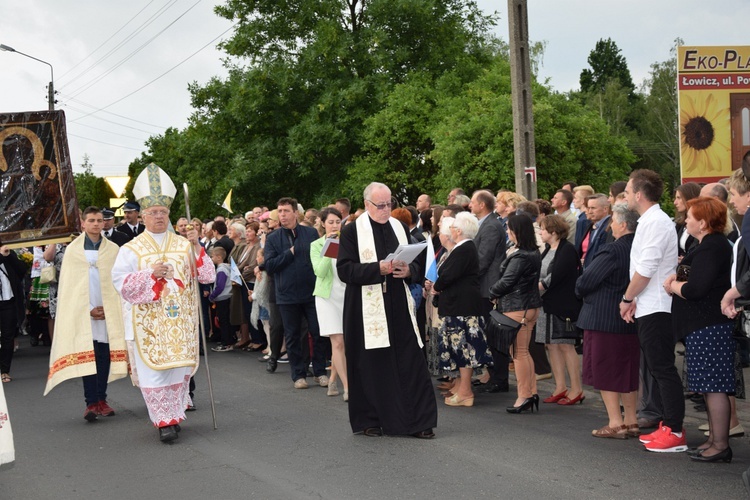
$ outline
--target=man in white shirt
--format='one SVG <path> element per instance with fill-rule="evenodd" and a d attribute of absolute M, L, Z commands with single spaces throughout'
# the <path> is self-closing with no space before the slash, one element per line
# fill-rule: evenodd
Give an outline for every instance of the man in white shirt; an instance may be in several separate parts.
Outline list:
<path fill-rule="evenodd" d="M 657 173 L 642 168 L 631 173 L 625 192 L 629 209 L 637 211 L 640 216 L 630 255 L 630 272 L 631 280 L 620 304 L 620 316 L 627 322 L 636 322 L 640 342 L 646 366 L 656 383 L 656 391 L 661 398 L 663 409 L 663 421 L 655 432 L 639 437 L 648 451 L 661 452 L 681 452 L 687 450 L 683 424 L 685 408 L 681 380 L 675 366 L 674 343 L 671 319 L 671 297 L 662 286 L 667 277 L 674 273 L 677 263 L 677 238 L 672 221 L 660 208 L 658 202 L 663 192 L 663 182 Z"/>

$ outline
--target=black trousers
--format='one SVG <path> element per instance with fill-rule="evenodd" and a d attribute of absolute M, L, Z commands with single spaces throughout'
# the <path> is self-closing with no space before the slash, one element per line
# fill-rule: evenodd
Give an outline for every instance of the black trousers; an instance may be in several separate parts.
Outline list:
<path fill-rule="evenodd" d="M 670 313 L 658 312 L 635 319 L 641 348 L 647 369 L 654 379 L 656 389 L 661 399 L 663 410 L 663 424 L 671 428 L 673 432 L 682 432 L 685 412 L 685 403 L 683 395 L 681 380 L 676 367 L 674 350 L 675 344 Z"/>
<path fill-rule="evenodd" d="M 234 329 L 230 321 L 230 299 L 220 300 L 215 302 L 216 308 L 216 312 L 219 322 L 221 334 L 221 341 L 223 346 L 229 346 L 234 344 Z"/>
<path fill-rule="evenodd" d="M 269 302 L 267 308 L 269 312 L 270 340 L 270 356 L 275 359 L 280 358 L 284 339 L 284 329 L 282 319 L 278 307 L 275 302 Z"/>
<path fill-rule="evenodd" d="M 14 350 L 14 340 L 18 333 L 18 323 L 16 298 L 10 300 L 0 301 L 0 373 L 10 373 L 11 364 Z"/>

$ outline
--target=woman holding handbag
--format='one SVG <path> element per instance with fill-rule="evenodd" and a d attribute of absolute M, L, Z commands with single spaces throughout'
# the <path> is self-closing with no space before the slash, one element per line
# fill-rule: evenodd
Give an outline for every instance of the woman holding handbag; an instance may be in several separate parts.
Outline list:
<path fill-rule="evenodd" d="M 521 413 L 538 407 L 538 399 L 533 361 L 529 354 L 529 343 L 542 303 L 538 288 L 541 260 L 537 245 L 532 221 L 527 215 L 509 215 L 507 222 L 509 240 L 514 243 L 517 250 L 508 256 L 501 265 L 500 276 L 497 282 L 490 287 L 490 296 L 495 301 L 497 310 L 521 324 L 511 351 L 517 380 L 517 398 L 514 405 L 505 409 L 510 413 Z"/>
<path fill-rule="evenodd" d="M 432 286 L 433 292 L 438 298 L 438 311 L 442 320 L 439 350 L 440 368 L 457 378 L 457 383 L 452 390 L 452 394 L 444 399 L 447 406 L 473 406 L 474 398 L 471 379 L 474 369 L 486 366 L 492 362 L 492 356 L 488 347 L 484 331 L 484 318 L 482 314 L 479 273 L 479 264 L 477 250 L 473 240 L 478 230 L 478 223 L 475 216 L 467 212 L 458 213 L 450 228 L 450 241 L 455 245 L 440 267 L 439 276 Z"/>
<path fill-rule="evenodd" d="M 541 257 L 542 261 L 540 276 L 539 287 L 543 302 L 537 327 L 537 342 L 546 344 L 549 354 L 550 363 L 556 386 L 552 395 L 544 399 L 544 403 L 556 403 L 560 405 L 572 405 L 583 402 L 584 398 L 582 387 L 580 362 L 575 347 L 578 330 L 575 325 L 582 304 L 575 294 L 575 285 L 580 272 L 580 261 L 575 248 L 567 239 L 569 224 L 560 215 L 551 215 L 540 221 L 541 237 L 546 247 Z M 570 380 L 570 391 L 566 387 L 566 370 Z"/>
<path fill-rule="evenodd" d="M 672 319 L 676 338 L 684 340 L 686 350 L 685 355 L 688 371 L 688 389 L 703 394 L 706 402 L 710 435 L 706 442 L 688 454 L 692 460 L 704 462 L 732 461 L 732 452 L 728 440 L 731 412 L 729 394 L 734 394 L 736 389 L 734 366 L 735 342 L 732 337 L 733 324 L 722 314 L 721 305 L 722 298 L 731 287 L 732 247 L 723 233 L 727 220 L 727 206 L 715 198 L 700 197 L 687 201 L 686 229 L 697 243 L 686 255 L 677 269 L 677 273 L 668 277 L 663 286 L 672 297 Z M 654 439 L 654 433 L 640 438 L 644 444 Z"/>

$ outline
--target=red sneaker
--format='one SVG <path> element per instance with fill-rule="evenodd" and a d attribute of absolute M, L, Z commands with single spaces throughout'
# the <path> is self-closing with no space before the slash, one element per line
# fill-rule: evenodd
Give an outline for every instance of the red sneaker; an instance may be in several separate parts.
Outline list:
<path fill-rule="evenodd" d="M 101 401 L 98 403 L 99 407 L 99 414 L 106 417 L 112 416 L 116 415 L 114 410 L 111 406 L 110 407 L 106 401 Z"/>
<path fill-rule="evenodd" d="M 658 426 L 656 430 L 650 433 L 646 434 L 641 434 L 639 437 L 640 442 L 644 444 L 650 443 L 652 441 L 661 433 L 661 429 L 664 422 L 660 421 Z"/>
<path fill-rule="evenodd" d="M 676 452 L 682 452 L 687 451 L 687 446 L 684 428 L 679 437 L 667 426 L 662 425 L 659 430 L 660 434 L 656 435 L 653 440 L 645 445 L 645 447 L 648 451 L 665 453 Z"/>
<path fill-rule="evenodd" d="M 93 403 L 95 404 L 88 405 L 84 413 L 84 419 L 88 421 L 88 422 L 92 422 L 96 420 L 98 415 L 99 407 L 99 403 Z"/>

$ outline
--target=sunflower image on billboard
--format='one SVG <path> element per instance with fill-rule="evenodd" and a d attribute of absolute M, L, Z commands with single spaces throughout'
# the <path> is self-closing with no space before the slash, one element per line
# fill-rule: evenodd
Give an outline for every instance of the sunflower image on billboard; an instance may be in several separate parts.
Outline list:
<path fill-rule="evenodd" d="M 680 46 L 678 50 L 678 91 L 681 176 L 683 182 L 714 182 L 731 175 L 732 171 L 741 167 L 744 160 L 750 166 L 750 46 L 710 47 Z"/>

